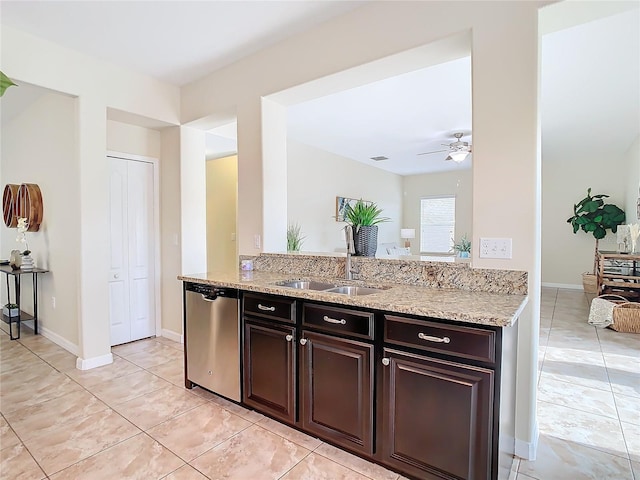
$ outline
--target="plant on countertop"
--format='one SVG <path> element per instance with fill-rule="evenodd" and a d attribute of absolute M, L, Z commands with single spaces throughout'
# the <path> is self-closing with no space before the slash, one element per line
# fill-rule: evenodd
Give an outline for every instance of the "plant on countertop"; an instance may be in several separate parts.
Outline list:
<path fill-rule="evenodd" d="M 0 72 L 0 97 L 4 96 L 5 90 L 11 86 L 18 86 L 1 71 Z"/>
<path fill-rule="evenodd" d="M 566 221 L 572 225 L 574 234 L 581 230 L 586 233 L 590 233 L 596 238 L 593 272 L 594 276 L 596 272 L 596 260 L 598 249 L 598 241 L 606 236 L 607 230 L 611 230 L 613 233 L 617 233 L 617 227 L 625 222 L 625 212 L 614 204 L 605 204 L 604 198 L 610 197 L 604 194 L 595 195 L 591 196 L 591 188 L 588 187 L 587 196 L 578 203 L 574 205 L 574 215 Z"/>
<path fill-rule="evenodd" d="M 301 249 L 305 236 L 303 236 L 301 230 L 301 226 L 297 223 L 293 224 L 289 224 L 287 230 L 287 252 L 297 252 Z"/>
<path fill-rule="evenodd" d="M 458 253 L 461 257 L 465 256 L 469 256 L 468 255 L 471 251 L 471 241 L 467 239 L 466 234 L 464 234 L 461 239 L 458 243 L 454 243 L 453 248 L 454 251 Z M 466 253 L 467 255 L 462 255 Z"/>
<path fill-rule="evenodd" d="M 354 227 L 354 231 L 356 231 L 362 226 L 372 226 L 391 220 L 387 217 L 381 217 L 382 210 L 374 202 L 364 202 L 361 198 L 352 206 L 349 204 L 345 205 L 344 214 L 344 221 Z"/>

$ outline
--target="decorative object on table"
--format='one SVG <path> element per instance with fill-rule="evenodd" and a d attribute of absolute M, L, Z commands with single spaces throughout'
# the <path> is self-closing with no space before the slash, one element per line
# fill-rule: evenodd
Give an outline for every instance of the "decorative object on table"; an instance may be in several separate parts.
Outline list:
<path fill-rule="evenodd" d="M 415 238 L 415 229 L 411 229 L 407 228 L 405 229 L 401 229 L 400 237 L 405 240 L 404 245 L 405 248 L 411 248 L 411 244 L 410 240 Z"/>
<path fill-rule="evenodd" d="M 297 223 L 289 224 L 287 230 L 287 252 L 299 252 L 302 246 L 303 242 L 306 237 L 302 235 L 301 226 Z"/>
<path fill-rule="evenodd" d="M 583 286 L 585 293 L 597 293 L 596 269 L 597 263 L 598 245 L 598 241 L 606 236 L 608 229 L 616 234 L 618 225 L 624 224 L 625 220 L 625 212 L 614 204 L 605 204 L 603 198 L 607 198 L 610 196 L 603 194 L 595 195 L 591 196 L 591 188 L 588 187 L 587 196 L 573 206 L 574 215 L 566 221 L 572 225 L 574 234 L 581 230 L 586 233 L 590 233 L 596 238 L 593 268 L 592 273 L 583 273 Z"/>
<path fill-rule="evenodd" d="M 618 252 L 623 253 L 629 253 L 630 245 L 629 225 L 619 225 L 617 231 L 617 236 Z"/>
<path fill-rule="evenodd" d="M 353 231 L 355 251 L 355 255 L 360 256 L 374 257 L 377 249 L 377 240 L 378 228 L 377 224 L 384 222 L 389 221 L 389 217 L 381 217 L 382 210 L 373 202 L 366 202 L 360 199 L 353 206 L 347 202 L 344 208 L 344 220 L 352 227 Z"/>
<path fill-rule="evenodd" d="M 627 225 L 629 231 L 629 235 L 631 243 L 631 253 L 636 255 L 637 251 L 637 247 L 638 239 L 640 236 L 640 224 L 636 223 Z"/>
<path fill-rule="evenodd" d="M 18 234 L 15 240 L 25 245 L 25 246 L 20 263 L 20 268 L 24 270 L 32 270 L 34 267 L 34 262 L 31 256 L 30 257 L 31 252 L 28 247 L 28 244 L 26 238 L 26 232 L 29 231 L 29 225 L 26 218 L 22 217 L 18 217 L 17 226 Z"/>
<path fill-rule="evenodd" d="M 19 307 L 17 304 L 13 303 L 8 303 L 3 306 L 3 315 L 10 317 L 17 317 L 19 313 Z"/>
<path fill-rule="evenodd" d="M 11 253 L 9 263 L 10 267 L 11 265 L 12 270 L 16 270 L 20 269 L 22 262 L 22 253 L 18 250 L 12 250 Z"/>
<path fill-rule="evenodd" d="M 466 234 L 464 234 L 459 242 L 453 244 L 453 250 L 457 253 L 460 258 L 469 258 L 471 250 L 471 241 L 467 239 Z"/>

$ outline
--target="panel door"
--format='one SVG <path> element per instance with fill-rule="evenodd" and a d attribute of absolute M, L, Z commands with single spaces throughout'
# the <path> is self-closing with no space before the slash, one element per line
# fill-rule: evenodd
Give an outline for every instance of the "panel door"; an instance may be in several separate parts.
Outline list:
<path fill-rule="evenodd" d="M 386 463 L 419 478 L 438 479 L 442 478 L 486 480 L 492 478 L 491 466 L 493 394 L 494 372 L 488 369 L 385 349 L 383 361 L 383 392 L 382 459 Z"/>
<path fill-rule="evenodd" d="M 372 344 L 307 331 L 303 331 L 301 343 L 301 422 L 304 429 L 326 439 L 350 449 L 370 456 L 373 452 L 373 394 L 374 382 L 373 359 L 374 348 Z"/>
<path fill-rule="evenodd" d="M 293 425 L 296 419 L 296 367 L 295 328 L 290 326 L 269 324 L 251 320 L 251 323 L 245 322 L 244 333 L 244 388 L 243 397 L 244 403 Z"/>
<path fill-rule="evenodd" d="M 154 185 L 153 164 L 110 157 L 110 218 L 110 267 L 108 284 L 109 296 L 111 335 L 111 344 L 115 345 L 155 335 L 154 244 Z"/>

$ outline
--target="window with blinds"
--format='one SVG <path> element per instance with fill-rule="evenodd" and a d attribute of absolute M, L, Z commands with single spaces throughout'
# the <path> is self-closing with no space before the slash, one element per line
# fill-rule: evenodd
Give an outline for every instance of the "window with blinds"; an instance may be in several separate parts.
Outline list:
<path fill-rule="evenodd" d="M 426 197 L 421 199 L 420 236 L 420 249 L 421 253 L 444 253 L 451 252 L 453 247 L 455 235 L 455 196 L 452 195 L 448 196 L 440 196 Z"/>

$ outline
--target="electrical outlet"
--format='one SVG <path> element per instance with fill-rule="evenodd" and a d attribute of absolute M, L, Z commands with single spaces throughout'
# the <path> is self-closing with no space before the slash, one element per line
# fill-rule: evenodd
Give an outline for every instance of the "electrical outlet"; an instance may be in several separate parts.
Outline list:
<path fill-rule="evenodd" d="M 255 234 L 254 237 L 254 246 L 256 249 L 260 249 L 261 247 L 261 235 L 259 234 Z"/>
<path fill-rule="evenodd" d="M 512 259 L 512 238 L 480 238 L 480 247 L 479 254 L 480 258 Z"/>

